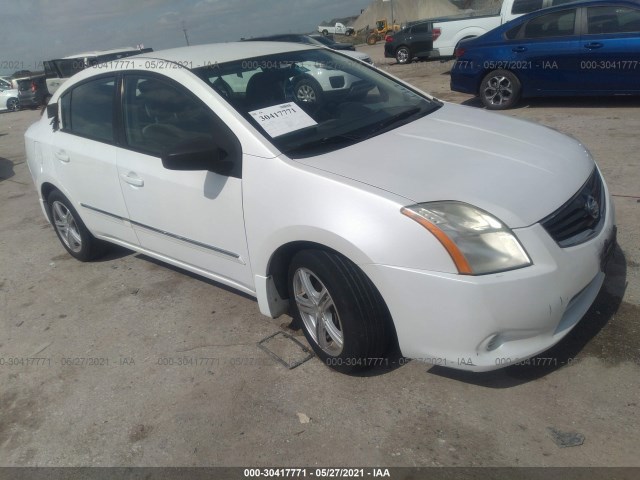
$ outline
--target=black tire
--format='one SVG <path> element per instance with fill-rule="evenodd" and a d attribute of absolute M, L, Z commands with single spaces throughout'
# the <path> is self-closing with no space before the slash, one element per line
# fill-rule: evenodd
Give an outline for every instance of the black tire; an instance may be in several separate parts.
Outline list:
<path fill-rule="evenodd" d="M 9 98 L 6 103 L 7 109 L 12 112 L 19 110 L 20 106 L 19 104 L 19 100 L 16 98 Z"/>
<path fill-rule="evenodd" d="M 88 230 L 70 201 L 59 190 L 53 190 L 49 195 L 47 199 L 48 208 L 51 221 L 57 236 L 64 247 L 70 255 L 79 260 L 85 262 L 95 259 L 105 254 L 107 250 L 107 244 L 95 238 Z"/>
<path fill-rule="evenodd" d="M 294 87 L 294 96 L 297 103 L 302 105 L 315 106 L 321 105 L 324 99 L 322 88 L 318 82 L 311 78 L 303 78 L 295 82 Z"/>
<path fill-rule="evenodd" d="M 406 46 L 400 46 L 396 51 L 396 52 L 395 56 L 398 64 L 406 64 L 411 62 L 412 60 L 412 55 L 410 49 Z"/>
<path fill-rule="evenodd" d="M 322 35 L 324 36 L 328 36 L 329 34 L 328 29 L 327 31 L 326 29 L 322 31 Z"/>
<path fill-rule="evenodd" d="M 346 36 L 350 36 L 354 34 L 354 31 L 352 30 L 346 30 L 345 34 Z"/>
<path fill-rule="evenodd" d="M 353 263 L 339 254 L 321 250 L 305 250 L 297 253 L 290 264 L 288 275 L 288 284 L 292 315 L 296 324 L 300 326 L 317 356 L 327 365 L 336 370 L 345 373 L 364 369 L 375 364 L 374 359 L 383 359 L 389 348 L 393 334 L 390 315 L 381 295 L 365 274 Z M 313 317 L 316 325 L 321 306 L 324 320 L 320 337 L 314 326 Z M 316 306 L 308 309 L 315 313 L 301 312 L 300 308 L 306 309 L 305 304 L 313 305 L 312 297 L 319 301 Z M 309 289 L 313 289 L 318 298 L 308 294 Z M 341 336 L 342 344 L 334 339 Z"/>
<path fill-rule="evenodd" d="M 480 99 L 485 107 L 490 110 L 502 110 L 510 108 L 517 104 L 520 98 L 521 92 L 521 84 L 517 76 L 509 70 L 494 70 L 486 75 L 483 79 L 480 85 L 479 92 Z"/>
<path fill-rule="evenodd" d="M 377 35 L 375 34 L 371 34 L 367 37 L 366 42 L 369 45 L 374 45 L 377 43 L 378 39 Z"/>

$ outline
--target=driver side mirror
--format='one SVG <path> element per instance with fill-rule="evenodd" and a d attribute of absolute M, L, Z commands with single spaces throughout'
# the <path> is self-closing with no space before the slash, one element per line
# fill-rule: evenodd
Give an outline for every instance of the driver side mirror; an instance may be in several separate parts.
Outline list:
<path fill-rule="evenodd" d="M 167 149 L 162 153 L 161 158 L 163 166 L 168 170 L 185 171 L 209 171 L 223 175 L 228 175 L 233 171 L 234 163 L 225 150 L 221 148 L 212 140 L 208 138 L 199 138 L 193 140 L 187 141 Z"/>

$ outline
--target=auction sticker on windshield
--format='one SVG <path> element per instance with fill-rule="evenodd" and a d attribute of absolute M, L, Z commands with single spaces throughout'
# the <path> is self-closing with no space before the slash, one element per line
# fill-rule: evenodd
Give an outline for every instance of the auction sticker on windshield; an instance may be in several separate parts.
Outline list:
<path fill-rule="evenodd" d="M 294 103 L 287 103 L 248 112 L 268 134 L 273 138 L 298 130 L 318 124 L 310 116 Z"/>

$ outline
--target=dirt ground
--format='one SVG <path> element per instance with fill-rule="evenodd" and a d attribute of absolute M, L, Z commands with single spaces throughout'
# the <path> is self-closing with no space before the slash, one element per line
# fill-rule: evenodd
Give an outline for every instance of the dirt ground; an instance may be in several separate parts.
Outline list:
<path fill-rule="evenodd" d="M 5 466 L 474 466 L 640 466 L 638 447 L 640 439 L 640 278 L 639 210 L 640 182 L 640 99 L 561 99 L 532 101 L 504 114 L 537 121 L 581 139 L 595 156 L 613 193 L 619 228 L 619 245 L 602 291 L 586 317 L 564 341 L 543 356 L 557 359 L 555 366 L 519 366 L 484 374 L 460 373 L 411 361 L 396 368 L 380 368 L 360 377 L 335 374 L 315 358 L 289 370 L 257 345 L 261 340 L 277 332 L 288 332 L 303 343 L 300 333 L 287 330 L 288 316 L 273 320 L 260 315 L 255 300 L 201 278 L 119 248 L 99 262 L 83 264 L 67 255 L 42 215 L 25 161 L 23 133 L 39 112 L 0 113 L 0 465 Z M 449 63 L 416 63 L 402 67 L 382 58 L 380 45 L 359 48 L 373 55 L 381 68 L 445 100 L 480 108 L 474 98 L 449 92 Z M 562 448 L 553 432 L 564 434 L 581 445 Z M 19 358 L 43 359 L 29 364 L 20 363 Z"/>

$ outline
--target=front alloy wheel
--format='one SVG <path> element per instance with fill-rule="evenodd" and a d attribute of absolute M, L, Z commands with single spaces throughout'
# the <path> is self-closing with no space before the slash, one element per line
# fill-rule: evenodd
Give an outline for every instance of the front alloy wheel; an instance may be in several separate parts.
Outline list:
<path fill-rule="evenodd" d="M 317 103 L 319 100 L 319 93 L 313 84 L 308 80 L 302 80 L 296 84 L 295 91 L 295 96 L 298 101 L 302 103 L 313 104 Z"/>
<path fill-rule="evenodd" d="M 487 109 L 498 110 L 510 108 L 516 104 L 520 96 L 521 88 L 519 80 L 512 72 L 504 70 L 498 70 L 488 74 L 483 80 L 481 85 L 480 92 L 481 101 L 485 105 Z"/>
<path fill-rule="evenodd" d="M 344 342 L 343 329 L 337 309 L 333 300 L 326 287 L 322 282 L 313 272 L 306 268 L 300 268 L 294 272 L 293 283 L 296 304 L 305 328 L 309 333 L 315 343 L 326 353 L 331 356 L 338 356 L 342 351 Z"/>
<path fill-rule="evenodd" d="M 292 315 L 295 323 L 303 329 L 304 335 L 318 357 L 328 366 L 343 373 L 380 364 L 394 336 L 392 323 L 389 312 L 379 292 L 360 268 L 341 254 L 323 250 L 303 250 L 294 255 L 289 266 L 288 289 Z"/>

